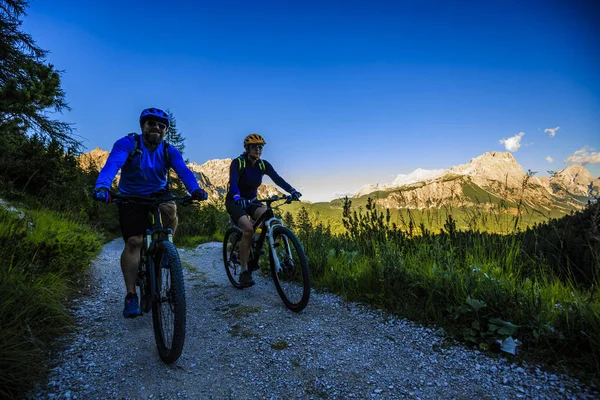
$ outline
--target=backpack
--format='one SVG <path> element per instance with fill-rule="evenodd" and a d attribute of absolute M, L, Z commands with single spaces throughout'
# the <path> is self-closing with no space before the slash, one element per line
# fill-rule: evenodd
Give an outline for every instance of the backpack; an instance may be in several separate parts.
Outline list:
<path fill-rule="evenodd" d="M 136 133 L 130 133 L 126 136 L 133 136 L 135 145 L 133 150 L 129 154 L 127 159 L 125 165 L 131 162 L 138 155 L 142 156 L 141 143 L 141 135 Z M 168 150 L 169 146 L 170 146 L 168 142 L 164 141 L 163 150 L 164 148 L 164 159 L 166 160 L 167 168 L 167 189 L 170 190 L 171 188 L 170 163 L 170 159 Z"/>
<path fill-rule="evenodd" d="M 240 157 L 237 158 L 238 160 L 239 171 L 246 167 L 246 160 L 245 158 L 240 156 Z M 266 169 L 266 167 L 263 160 L 261 159 L 259 159 L 259 166 L 260 170 L 264 172 Z"/>
<path fill-rule="evenodd" d="M 246 160 L 244 157 L 240 156 L 241 157 L 237 157 L 238 163 L 238 171 L 241 172 L 246 166 Z M 259 167 L 263 173 L 266 169 L 266 166 L 263 160 L 259 158 Z M 227 186 L 227 191 L 229 192 L 230 187 L 229 182 Z"/>

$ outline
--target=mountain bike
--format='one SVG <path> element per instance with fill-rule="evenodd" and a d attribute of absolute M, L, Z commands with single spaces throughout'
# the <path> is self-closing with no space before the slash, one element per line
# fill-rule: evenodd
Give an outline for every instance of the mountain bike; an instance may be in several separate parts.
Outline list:
<path fill-rule="evenodd" d="M 141 253 L 141 260 L 138 271 L 138 283 L 140 294 L 140 309 L 142 313 L 152 311 L 153 330 L 159 355 L 164 362 L 169 364 L 175 362 L 180 356 L 184 347 L 186 320 L 186 302 L 182 266 L 177 250 L 173 243 L 172 229 L 163 227 L 159 205 L 166 202 L 173 201 L 177 204 L 191 204 L 192 196 L 128 196 L 112 193 L 113 203 L 132 203 L 149 206 L 149 228 L 145 231 Z"/>
<path fill-rule="evenodd" d="M 269 250 L 269 260 L 271 275 L 276 289 L 286 307 L 295 312 L 299 312 L 305 308 L 309 301 L 310 289 L 309 271 L 305 254 L 301 244 L 293 232 L 283 225 L 283 221 L 275 216 L 272 205 L 276 201 L 285 200 L 285 204 L 289 204 L 292 200 L 291 196 L 272 196 L 274 197 L 254 201 L 250 204 L 266 205 L 267 209 L 259 219 L 252 222 L 255 232 L 250 250 L 248 265 L 250 271 L 258 270 L 260 258 L 264 253 L 265 239 Z M 223 243 L 223 257 L 226 273 L 229 280 L 234 287 L 240 289 L 244 288 L 239 282 L 239 275 L 241 271 L 239 252 L 239 247 L 242 236 L 242 231 L 234 222 L 230 221 L 231 226 L 225 233 Z"/>

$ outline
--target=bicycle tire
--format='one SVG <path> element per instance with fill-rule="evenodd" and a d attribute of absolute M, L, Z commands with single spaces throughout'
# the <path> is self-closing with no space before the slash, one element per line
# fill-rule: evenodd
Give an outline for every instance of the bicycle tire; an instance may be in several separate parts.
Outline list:
<path fill-rule="evenodd" d="M 231 227 L 225 232 L 223 243 L 223 259 L 225 271 L 230 282 L 235 288 L 240 289 L 245 288 L 239 282 L 239 274 L 241 270 L 241 266 L 239 262 L 239 246 L 241 239 L 241 232 L 238 228 Z"/>
<path fill-rule="evenodd" d="M 269 252 L 269 258 L 272 276 L 276 289 L 283 302 L 287 308 L 295 312 L 299 312 L 303 310 L 308 303 L 310 296 L 310 281 L 308 265 L 304 251 L 299 241 L 293 232 L 289 228 L 282 226 L 274 226 L 272 233 L 275 248 L 270 247 Z M 282 267 L 281 271 L 277 272 L 274 257 L 273 251 L 277 252 L 277 256 Z M 290 252 L 287 251 L 289 246 Z"/>
<path fill-rule="evenodd" d="M 185 341 L 186 311 L 185 291 L 182 267 L 176 247 L 169 241 L 164 240 L 157 243 L 156 249 L 154 254 L 156 295 L 152 300 L 152 315 L 155 338 L 160 358 L 167 364 L 175 362 L 181 355 Z M 168 263 L 162 263 L 164 255 L 168 256 Z"/>

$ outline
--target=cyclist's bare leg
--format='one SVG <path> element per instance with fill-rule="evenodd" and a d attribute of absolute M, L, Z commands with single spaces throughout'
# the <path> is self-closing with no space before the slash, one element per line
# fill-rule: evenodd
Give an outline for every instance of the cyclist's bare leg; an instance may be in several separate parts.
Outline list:
<path fill-rule="evenodd" d="M 248 262 L 251 244 L 254 231 L 251 223 L 247 216 L 243 216 L 238 219 L 237 223 L 238 227 L 242 230 L 242 239 L 240 243 L 240 257 L 241 269 L 242 271 L 247 270 L 248 266 Z"/>
<path fill-rule="evenodd" d="M 257 220 L 266 212 L 267 208 L 266 206 L 262 206 L 258 208 L 257 208 L 252 216 L 255 221 Z M 262 228 L 264 225 L 264 221 L 261 225 Z"/>
<path fill-rule="evenodd" d="M 159 207 L 161 211 L 161 216 L 164 228 L 171 228 L 174 236 L 178 223 L 177 210 L 175 202 L 169 202 L 165 203 L 162 203 Z"/>
<path fill-rule="evenodd" d="M 121 256 L 121 267 L 126 287 L 127 293 L 136 293 L 136 284 L 140 259 L 140 252 L 143 241 L 143 235 L 129 237 L 125 243 L 125 247 Z"/>

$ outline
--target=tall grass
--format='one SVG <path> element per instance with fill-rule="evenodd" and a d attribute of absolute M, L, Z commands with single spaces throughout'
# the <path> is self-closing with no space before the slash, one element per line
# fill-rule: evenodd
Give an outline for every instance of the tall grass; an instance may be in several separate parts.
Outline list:
<path fill-rule="evenodd" d="M 20 215 L 0 209 L 0 355 L 0 397 L 11 398 L 21 395 L 29 388 L 32 382 L 43 374 L 46 353 L 53 340 L 72 326 L 69 312 L 65 306 L 90 260 L 100 248 L 100 240 L 90 229 L 66 216 L 57 213 L 33 211 Z"/>
<path fill-rule="evenodd" d="M 556 239 L 540 236 L 549 230 L 545 225 L 523 232 L 516 223 L 512 234 L 498 234 L 483 232 L 473 219 L 469 230 L 460 230 L 450 211 L 439 233 L 432 233 L 422 222 L 418 227 L 410 218 L 404 226 L 392 222 L 389 212 L 382 212 L 370 201 L 363 210 L 355 211 L 347 201 L 344 212 L 344 223 L 348 232 L 334 236 L 319 221 L 312 221 L 314 227 L 308 228 L 298 224 L 297 231 L 305 247 L 314 285 L 340 294 L 349 300 L 362 301 L 412 319 L 443 328 L 448 334 L 472 343 L 482 349 L 499 351 L 499 342 L 508 338 L 519 339 L 519 355 L 541 359 L 550 364 L 569 367 L 570 371 L 586 372 L 592 378 L 600 373 L 600 303 L 598 299 L 598 274 L 600 250 L 597 232 L 599 207 L 597 203 L 583 214 L 567 217 L 564 223 L 552 221 L 552 233 L 576 224 L 568 218 L 580 218 L 588 229 L 579 236 L 579 229 L 559 235 L 563 245 L 554 245 L 560 257 L 541 251 L 535 245 L 536 241 L 555 243 Z M 580 255 L 578 264 L 556 261 L 574 259 L 570 252 Z M 568 241 L 582 241 L 578 247 L 567 246 Z M 523 211 L 514 218 L 523 218 Z M 584 275 L 585 279 L 574 279 Z"/>

